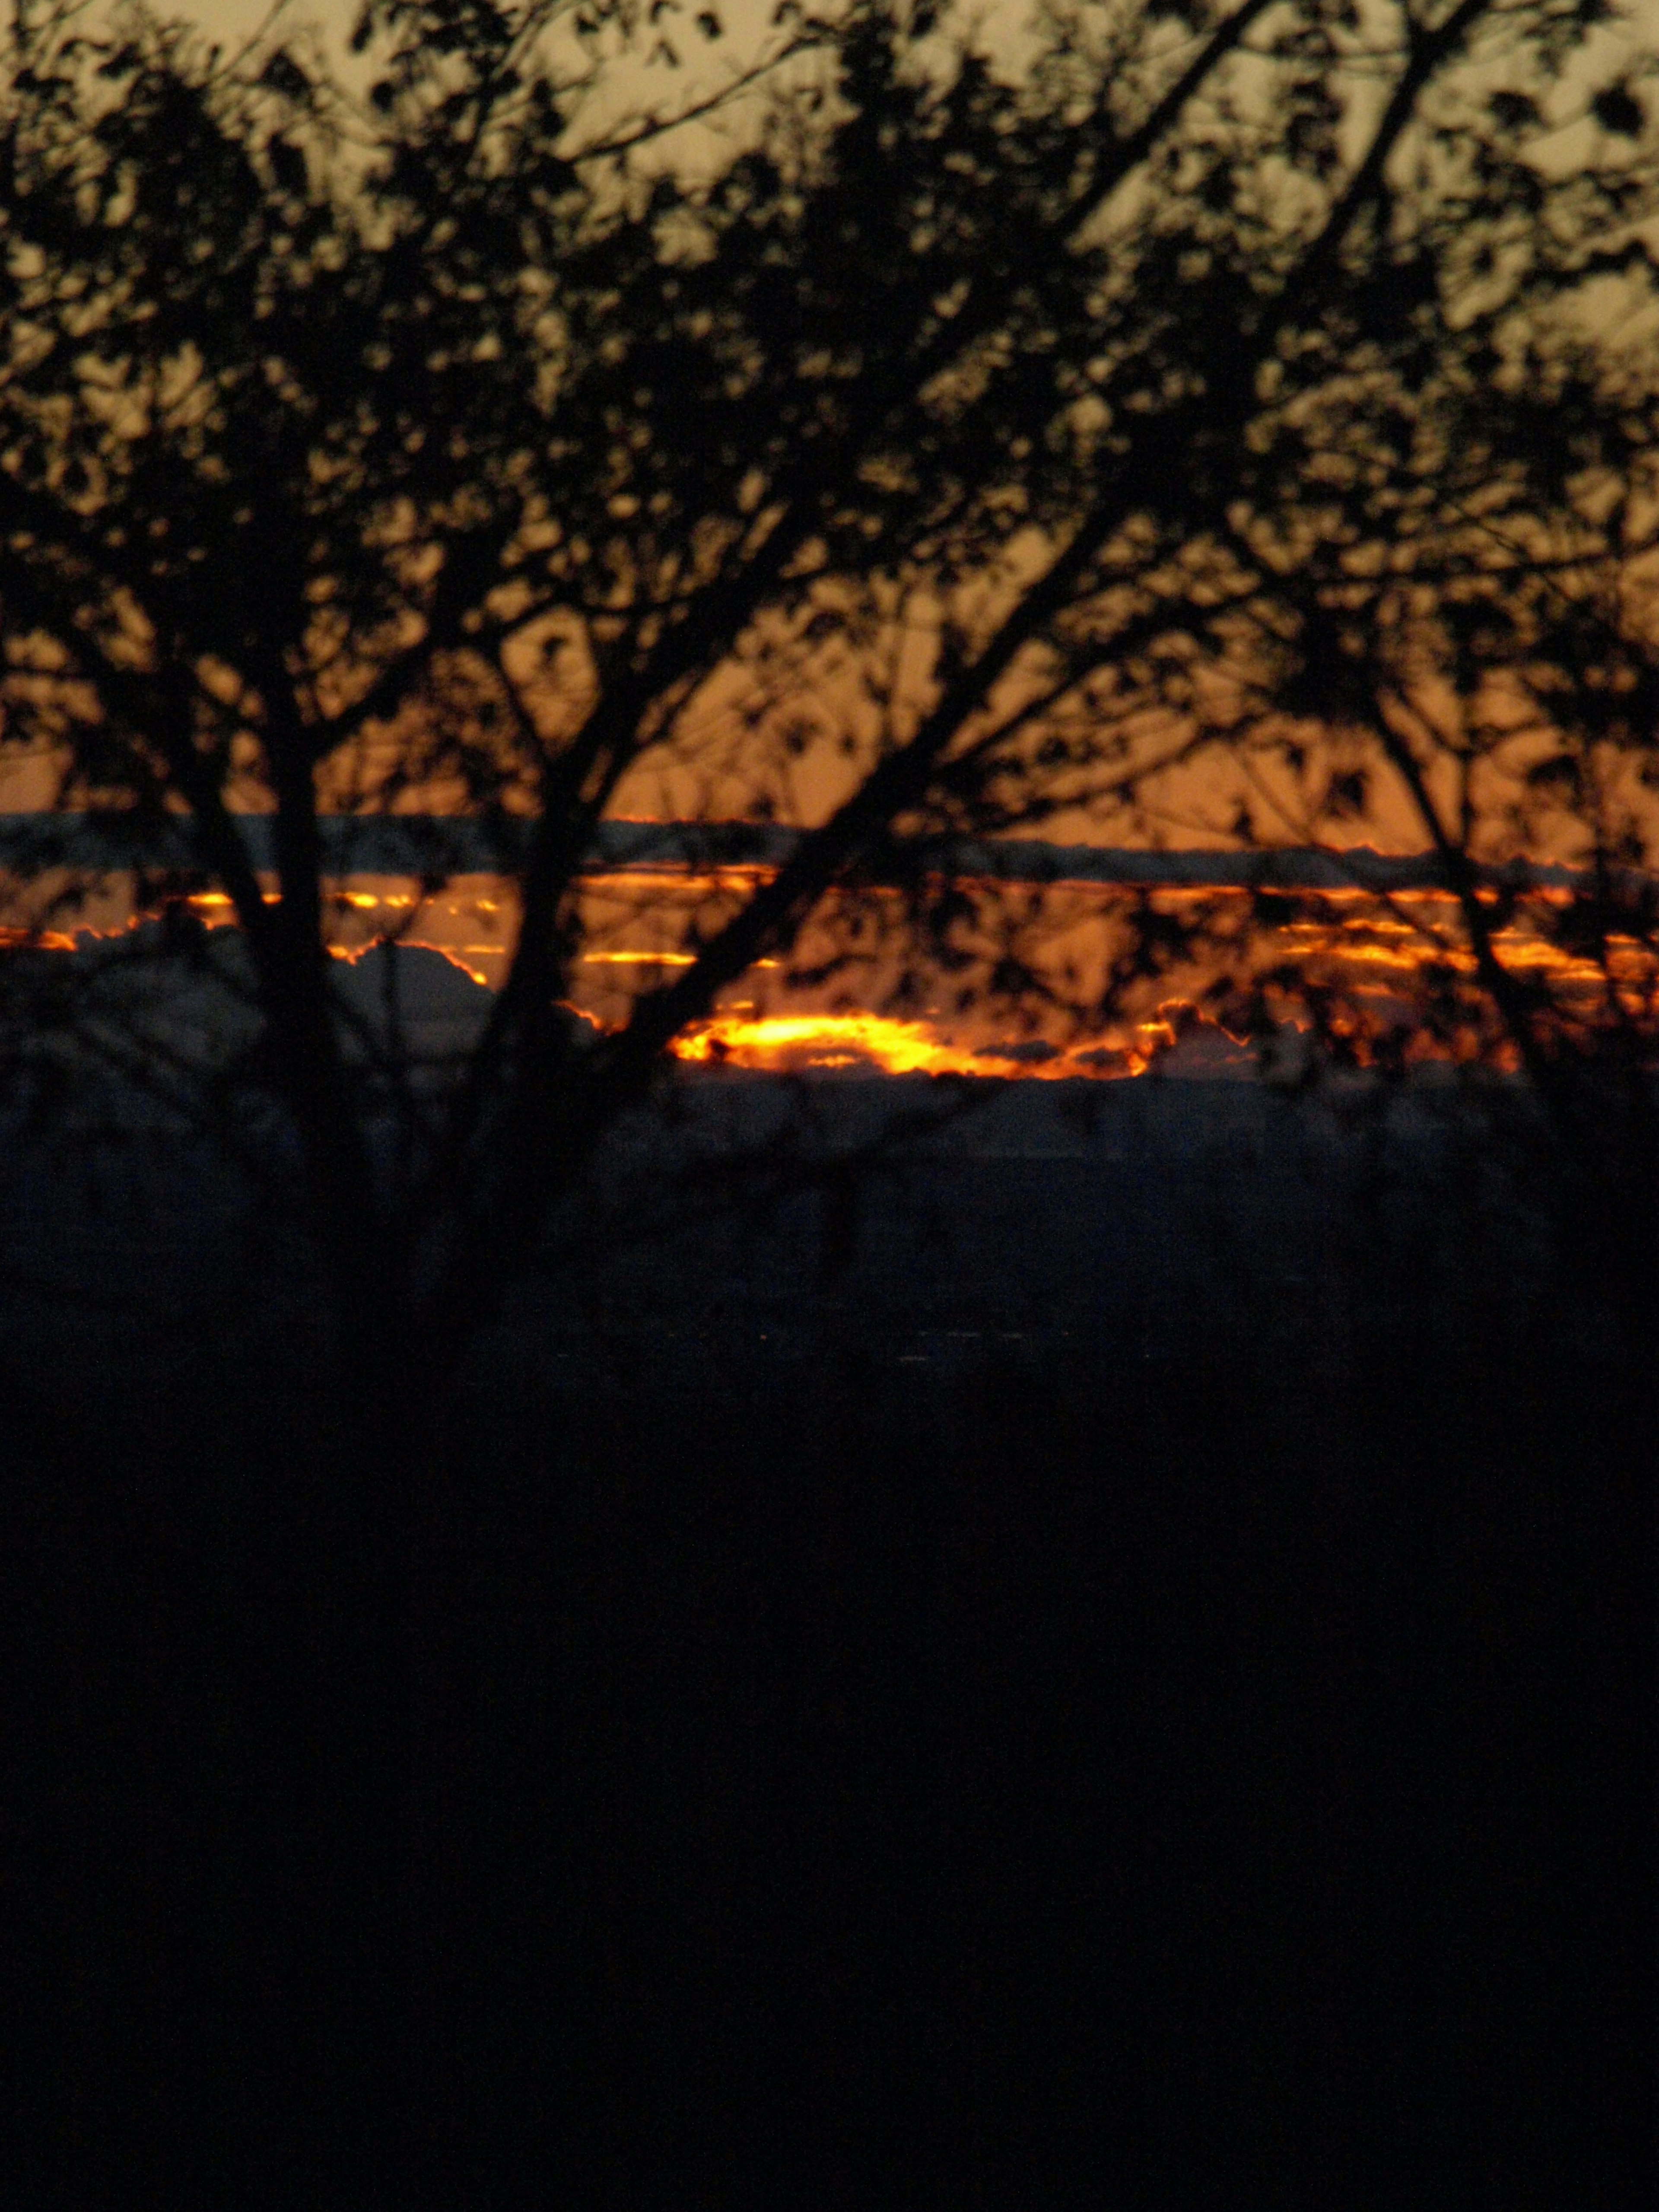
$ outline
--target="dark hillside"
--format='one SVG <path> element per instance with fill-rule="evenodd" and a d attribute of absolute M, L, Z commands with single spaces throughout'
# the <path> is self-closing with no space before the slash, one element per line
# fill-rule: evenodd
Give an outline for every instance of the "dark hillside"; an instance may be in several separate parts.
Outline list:
<path fill-rule="evenodd" d="M 1244 1085 L 1139 1084 L 1092 1093 L 1011 1088 L 897 1170 L 581 1260 L 527 1291 L 473 1366 L 423 1540 L 416 1875 L 421 1954 L 400 2017 L 416 2061 L 416 2201 L 434 2205 L 762 2206 L 1633 2206 L 1648 2171 L 1647 2043 L 1613 2024 L 1649 1999 L 1639 1560 L 1620 1535 L 1619 1368 L 1590 1307 L 1568 1310 L 1547 1234 L 1425 1102 L 1393 1146 Z M 269 1735 L 328 1704 L 284 1641 L 298 1559 L 327 1523 L 329 1470 L 307 1422 L 305 1279 L 277 1267 L 258 1302 L 240 1269 L 273 1245 L 159 1137 L 86 1182 L 15 1167 L 4 1217 L 15 1276 L 8 1530 L 13 1893 L 27 1899 L 23 1993 L 41 2068 L 16 2201 L 103 2203 L 144 2175 L 152 2203 L 354 2203 L 352 2113 L 328 2109 L 329 2062 L 288 2008 Z M 648 1218 L 640 1164 L 755 1139 L 787 1102 L 776 1085 L 697 1085 L 688 1127 L 623 1142 L 573 1249 Z M 904 1089 L 845 1084 L 829 1103 L 836 1144 Z"/>

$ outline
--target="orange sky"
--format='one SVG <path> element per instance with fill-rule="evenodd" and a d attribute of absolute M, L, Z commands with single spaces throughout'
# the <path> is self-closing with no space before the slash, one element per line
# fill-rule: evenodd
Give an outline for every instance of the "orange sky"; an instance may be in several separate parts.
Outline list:
<path fill-rule="evenodd" d="M 896 1006 L 891 944 L 837 980 L 801 991 L 779 962 L 763 962 L 725 996 L 714 1018 L 690 1032 L 677 1048 L 688 1061 L 768 1070 L 858 1068 L 1043 1078 L 1133 1076 L 1158 1060 L 1179 1073 L 1243 1073 L 1249 1056 L 1214 1024 L 1192 1022 L 1191 1009 L 1216 969 L 1199 963 L 1129 987 L 1108 1022 L 1079 1021 L 1058 1010 L 956 1004 L 957 978 L 942 974 L 908 1002 Z M 1306 894 L 1287 906 L 1281 924 L 1255 939 L 1246 969 L 1287 959 L 1343 987 L 1363 1009 L 1402 1009 L 1435 930 L 1455 939 L 1455 907 L 1443 894 L 1417 891 L 1381 900 L 1368 893 Z M 685 932 L 694 915 L 709 920 L 753 887 L 756 871 L 702 876 L 617 872 L 586 888 L 587 951 L 571 975 L 572 1004 L 605 1026 L 624 1019 L 632 1000 L 689 960 Z M 347 958 L 394 934 L 407 945 L 434 951 L 481 986 L 500 982 L 516 925 L 513 886 L 493 878 L 464 877 L 416 908 L 419 887 L 408 879 L 360 878 L 334 892 L 336 945 Z M 1107 885 L 1057 884 L 1031 898 L 1030 886 L 993 890 L 986 915 L 994 927 L 1004 896 L 1020 902 L 1023 950 L 1075 995 L 1099 984 L 1099 964 L 1123 928 L 1122 895 Z M 1568 960 L 1531 933 L 1522 921 L 1503 933 L 1499 948 L 1510 966 L 1547 972 L 1559 992 L 1590 1000 L 1601 981 L 1593 963 Z M 1169 891 L 1154 895 L 1153 905 L 1167 914 L 1194 913 L 1201 901 L 1224 933 L 1246 917 L 1245 895 Z M 210 926 L 229 922 L 228 901 L 210 893 L 192 902 Z M 119 927 L 118 885 L 106 884 L 103 910 L 79 920 Z M 50 940 L 68 946 L 78 933 L 76 919 L 65 915 Z M 1450 964 L 1468 973 L 1473 965 L 1452 944 Z M 809 939 L 801 949 L 808 958 L 825 949 Z"/>

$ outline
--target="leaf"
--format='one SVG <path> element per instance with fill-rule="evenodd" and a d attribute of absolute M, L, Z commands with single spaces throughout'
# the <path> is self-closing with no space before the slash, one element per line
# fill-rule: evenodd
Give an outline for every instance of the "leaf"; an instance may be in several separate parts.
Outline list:
<path fill-rule="evenodd" d="M 1325 812 L 1338 819 L 1356 817 L 1364 815 L 1369 799 L 1369 772 L 1362 768 L 1334 774 L 1328 785 L 1325 799 Z"/>
<path fill-rule="evenodd" d="M 1644 110 L 1626 86 L 1614 84 L 1596 94 L 1590 103 L 1592 114 L 1601 129 L 1612 134 L 1635 138 L 1642 134 L 1647 122 Z"/>
<path fill-rule="evenodd" d="M 304 155 L 290 142 L 278 136 L 269 141 L 268 150 L 273 175 L 279 189 L 292 197 L 303 198 L 307 195 L 309 179 Z"/>
<path fill-rule="evenodd" d="M 1495 120 L 1505 130 L 1517 130 L 1535 125 L 1540 119 L 1537 105 L 1529 94 L 1511 90 L 1499 90 L 1491 96 L 1489 106 Z"/>
<path fill-rule="evenodd" d="M 278 48 L 268 59 L 260 75 L 259 83 L 291 102 L 302 105 L 310 103 L 313 90 L 310 77 L 284 49 Z"/>
<path fill-rule="evenodd" d="M 1525 781 L 1534 789 L 1553 790 L 1565 794 L 1577 788 L 1579 775 L 1578 764 L 1572 756 L 1564 753 L 1552 756 L 1532 764 L 1527 770 Z"/>

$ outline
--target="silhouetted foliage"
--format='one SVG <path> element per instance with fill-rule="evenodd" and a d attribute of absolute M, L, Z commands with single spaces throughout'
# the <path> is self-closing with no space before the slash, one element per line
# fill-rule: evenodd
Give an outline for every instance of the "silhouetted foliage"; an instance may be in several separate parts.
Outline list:
<path fill-rule="evenodd" d="M 1632 622 L 1583 581 L 1645 544 L 1646 389 L 1618 388 L 1617 313 L 1645 292 L 1652 170 L 1638 52 L 1606 65 L 1584 43 L 1606 11 L 1571 0 L 1383 11 L 1255 0 L 1233 11 L 1054 8 L 985 43 L 933 8 L 781 13 L 763 46 L 674 118 L 643 68 L 664 28 L 620 9 L 386 3 L 357 25 L 361 93 L 336 82 L 319 53 L 267 41 L 233 61 L 141 13 L 95 36 L 76 11 L 18 8 L 4 100 L 6 746 L 52 764 L 58 805 L 187 838 L 183 869 L 141 887 L 153 903 L 210 883 L 232 902 L 241 964 L 192 948 L 208 989 L 245 996 L 256 1018 L 221 1024 L 215 1111 L 251 1146 L 273 1111 L 299 1140 L 314 1230 L 347 1313 L 381 1313 L 408 1379 L 447 1372 L 605 1128 L 652 1085 L 667 1045 L 751 969 L 811 935 L 816 975 L 902 1002 L 942 973 L 958 1006 L 1001 997 L 1054 1021 L 1155 1006 L 1194 927 L 1143 897 L 1103 927 L 1109 952 L 1088 975 L 1044 966 L 1042 901 L 1019 908 L 928 861 L 942 837 L 1148 818 L 1160 842 L 1176 787 L 1250 841 L 1263 760 L 1284 770 L 1314 830 L 1364 821 L 1384 769 L 1412 787 L 1435 746 L 1462 777 L 1497 744 L 1527 750 L 1527 806 L 1565 797 L 1582 756 L 1646 742 Z M 422 1077 L 394 997 L 368 1038 L 331 962 L 353 825 L 395 811 L 457 815 L 519 899 L 510 970 L 471 1048 Z M 598 1031 L 565 1010 L 595 919 L 582 878 L 601 821 L 654 796 L 670 810 L 817 823 L 770 876 L 684 907 L 686 965 Z M 1482 897 L 1468 890 L 1478 998 L 1528 1054 L 1517 978 L 1481 951 Z M 1499 678 L 1527 687 L 1551 747 L 1487 727 Z M 1594 143 L 1565 164 L 1547 149 L 1575 102 Z M 408 927 L 455 866 L 438 844 L 420 870 Z M 72 894 L 58 874 L 32 910 L 42 927 Z M 269 814 L 267 873 L 246 831 L 247 808 Z M 1477 858 L 1452 808 L 1427 826 Z"/>
<path fill-rule="evenodd" d="M 315 2201 L 418 2202 L 407 2082 L 443 2006 L 441 1932 L 417 2016 L 411 1563 L 471 1524 L 434 1407 L 608 1137 L 663 1085 L 667 1054 L 764 963 L 823 994 L 995 1011 L 1012 1052 L 1199 1009 L 1251 1036 L 1292 1080 L 1300 1016 L 1328 1054 L 1393 1070 L 1434 1053 L 1528 1073 L 1603 1187 L 1650 1228 L 1650 55 L 1608 0 L 1050 0 L 1026 22 L 869 0 L 814 16 L 790 5 L 729 66 L 716 12 L 562 0 L 370 0 L 339 69 L 281 27 L 229 58 L 166 22 L 15 0 L 0 90 L 0 752 L 52 821 L 8 884 L 7 1064 L 39 1121 L 91 1064 L 190 1116 L 301 1223 L 325 1275 L 347 1447 L 319 1455 L 308 1407 L 256 1449 L 216 1399 L 189 1464 L 248 1563 L 200 1570 L 237 1643 L 245 1717 L 233 1792 L 264 1925 L 215 1962 L 201 2047 L 230 1980 L 275 1991 L 258 2063 L 291 2067 Z M 788 1541 L 828 1561 L 769 1612 L 766 1541 L 744 1559 L 738 1671 L 789 1833 L 835 1838 L 836 1723 L 803 1765 L 779 1683 L 834 1609 L 835 1543 L 807 1525 L 827 1460 L 868 1473 L 876 1558 L 908 1494 L 905 1415 L 777 1413 L 804 1498 Z M 1011 1667 L 1025 1622 L 1018 1388 L 915 1419 L 959 1420 L 994 1528 L 940 1475 L 942 1544 L 1007 1615 L 987 1643 L 972 1602 L 894 1654 L 874 1599 L 839 1643 L 899 1698 L 882 1771 L 908 1777 L 910 1684 Z M 1045 1464 L 1092 1480 L 1093 1420 L 1126 1402 L 1185 1474 L 1211 1439 L 1218 1519 L 1342 1456 L 1265 1353 L 1236 1401 L 1188 1407 L 1176 1372 L 1050 1377 Z M 410 886 L 393 936 L 487 873 L 510 906 L 509 962 L 487 1005 L 406 999 L 395 944 L 356 965 L 351 878 L 396 874 Z M 592 961 L 659 862 L 629 814 L 678 818 L 675 895 L 653 896 L 653 981 L 576 1012 Z M 1591 1561 L 1618 1554 L 1611 1649 L 1633 1620 L 1651 1634 L 1632 1475 L 1577 1499 Z M 645 1468 L 666 1495 L 683 1406 L 589 1407 L 605 1496 Z M 938 2104 L 940 2149 L 914 2201 L 967 2202 L 1003 2169 L 975 2137 L 975 2059 Z M 216 2048 L 225 2194 L 288 2185 L 258 2154 L 267 2082 Z M 1138 843 L 1158 859 L 1126 886 L 1021 879 L 994 840 Z M 571 1722 L 613 1746 L 653 1711 L 697 1723 L 723 1695 L 719 1652 Z M 1417 1511 L 1424 1438 L 1461 1474 L 1474 1416 L 1404 1418 L 1408 1382 L 1376 1391 L 1395 1426 L 1365 1440 Z M 659 1919 L 672 1886 L 645 1755 L 619 1829 Z M 1323 1680 L 1364 1607 L 1314 1614 L 1261 1702 Z M 598 1904 L 571 1945 L 599 1991 L 614 1966 L 606 1915 L 635 1879 L 584 1847 Z M 957 1783 L 916 1784 L 890 1859 L 921 1893 L 927 1822 L 949 1825 Z M 53 947 L 93 915 L 112 854 L 145 925 L 71 955 Z M 653 2064 L 653 1956 L 626 1963 L 617 2070 Z M 1643 1832 L 1592 1747 L 1560 1751 L 1563 1796 Z M 641 1650 L 658 1633 L 623 1540 L 600 1550 L 594 1616 L 636 1601 Z M 650 2195 L 680 2184 L 594 2106 L 574 2122 Z M 1509 1463 L 1496 1446 L 1470 1463 L 1468 1530 L 1509 1529 Z M 848 1264 L 858 1225 L 842 1163 L 823 1177 L 823 1251 Z M 1574 1711 L 1639 1711 L 1633 1633 Z M 576 1415 L 526 1474 L 545 1516 L 582 1455 Z M 1443 1721 L 1438 1658 L 1425 1633 L 1401 1739 Z M 720 1423 L 678 1494 L 743 1468 L 743 1419 Z M 1182 877 L 1179 845 L 1225 846 L 1231 890 Z M 868 2202 L 878 2165 L 824 2168 L 820 2201 Z M 927 1967 L 937 2018 L 957 2016 L 973 1962 Z M 1437 1407 L 1472 1405 L 1454 1329 Z M 1370 836 L 1428 856 L 1393 872 L 1348 849 Z M 1262 1621 L 1294 1616 L 1263 1538 Z M 1231 1755 L 1198 1689 L 1194 1758 Z M 765 2203 L 797 2176 L 786 2155 L 743 2186 Z M 1162 1556 L 1165 1494 L 1148 1482 L 1147 1557 Z M 1031 1775 L 1004 1716 L 1007 1802 Z M 439 1729 L 464 1771 L 465 1698 Z M 1073 1663 L 1065 1634 L 1038 1663 L 1057 1682 Z"/>

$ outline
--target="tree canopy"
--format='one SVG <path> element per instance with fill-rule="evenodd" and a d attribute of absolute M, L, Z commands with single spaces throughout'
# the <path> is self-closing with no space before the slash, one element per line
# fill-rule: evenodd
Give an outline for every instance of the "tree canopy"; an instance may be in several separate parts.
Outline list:
<path fill-rule="evenodd" d="M 651 1085 L 669 1044 L 754 966 L 830 926 L 838 962 L 868 959 L 872 884 L 885 884 L 888 988 L 944 963 L 959 991 L 1049 992 L 1011 922 L 938 860 L 940 839 L 1048 830 L 1126 842 L 1348 843 L 1370 830 L 1437 850 L 1479 1007 L 1540 1069 L 1563 1022 L 1495 948 L 1491 867 L 1551 846 L 1600 886 L 1560 929 L 1651 938 L 1610 872 L 1644 862 L 1654 688 L 1650 591 L 1654 158 L 1642 24 L 1604 0 L 1133 0 L 1053 4 L 981 34 L 951 9 L 870 0 L 814 17 L 789 7 L 701 120 L 698 158 L 678 158 L 662 103 L 599 130 L 599 91 L 663 27 L 629 10 L 497 0 L 370 0 L 354 33 L 364 90 L 270 40 L 234 60 L 143 12 L 94 33 L 77 10 L 18 3 L 0 98 L 0 586 L 7 749 L 50 769 L 56 806 L 189 842 L 176 886 L 216 884 L 238 921 L 249 1019 L 224 1025 L 213 1096 L 245 1136 L 276 1119 L 299 1139 L 316 1235 L 345 1302 L 390 1314 L 417 1362 L 466 1338 L 606 1127 Z M 472 1048 L 419 1082 L 393 1030 L 366 1041 L 339 983 L 338 833 L 392 813 L 463 817 L 518 897 L 511 965 Z M 793 825 L 787 858 L 689 917 L 680 964 L 599 1030 L 568 1010 L 591 918 L 581 886 L 601 823 L 640 810 Z M 1082 996 L 1094 1020 L 1192 949 L 1143 899 Z M 405 1131 L 390 1180 L 369 1131 L 388 1115 Z M 1647 1034 L 1647 972 L 1613 1007 Z M 712 12 L 681 27 L 712 48 L 727 35 Z"/>

